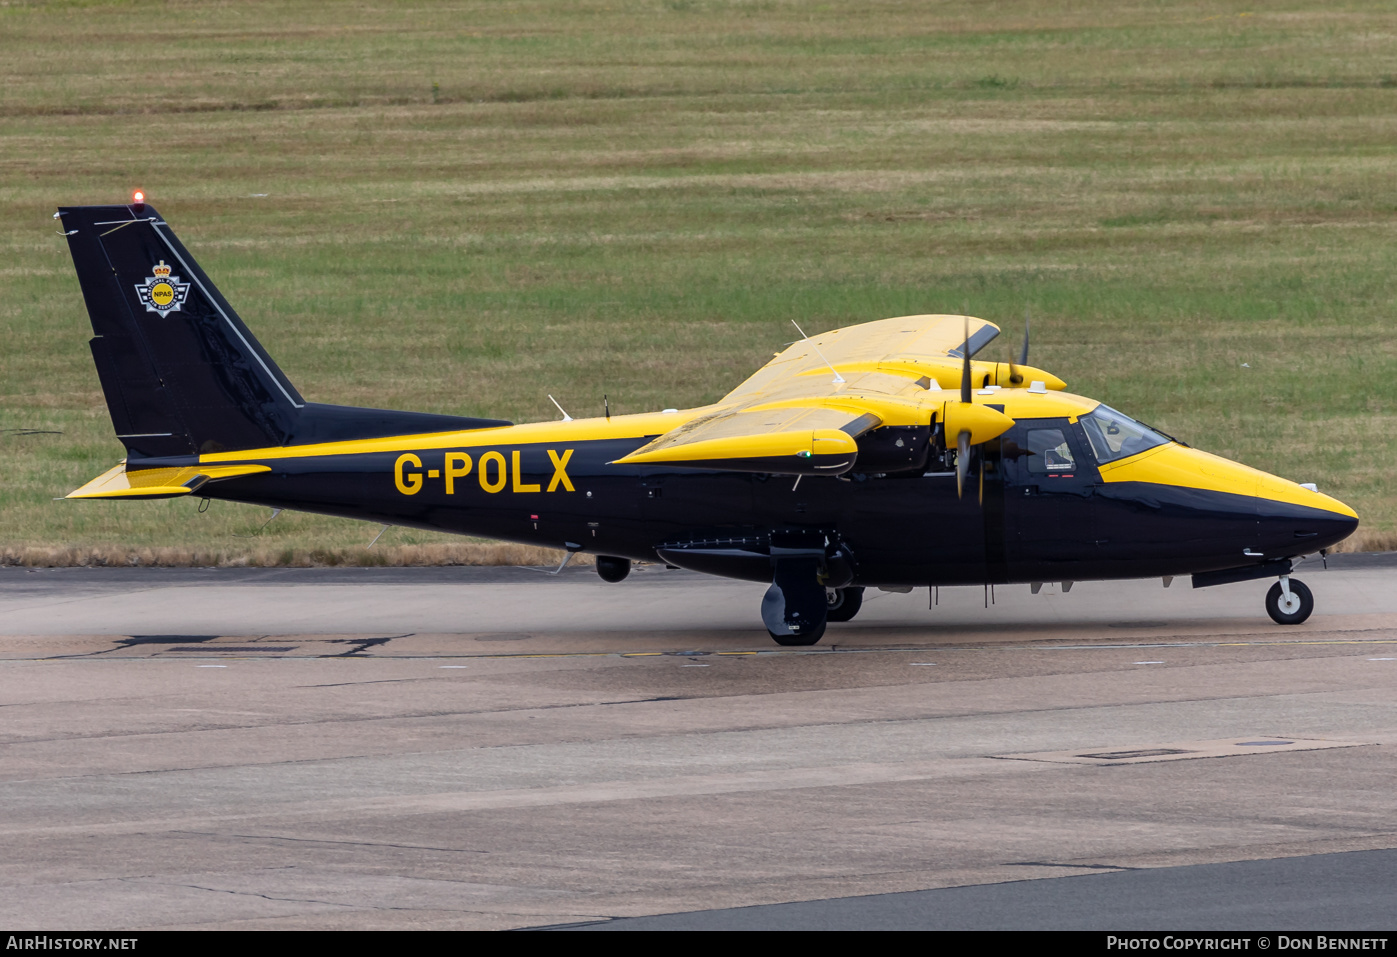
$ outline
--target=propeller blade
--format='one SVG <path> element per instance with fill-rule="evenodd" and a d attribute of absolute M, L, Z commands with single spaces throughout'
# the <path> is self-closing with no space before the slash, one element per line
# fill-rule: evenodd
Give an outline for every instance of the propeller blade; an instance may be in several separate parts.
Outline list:
<path fill-rule="evenodd" d="M 957 438 L 957 456 L 956 467 L 958 498 L 963 496 L 963 486 L 968 473 L 970 458 L 970 431 L 961 431 Z"/>
<path fill-rule="evenodd" d="M 968 317 L 963 317 L 965 332 L 964 343 L 962 347 L 963 361 L 961 390 L 961 402 L 967 404 L 972 403 L 971 390 L 971 369 L 969 344 Z"/>
<path fill-rule="evenodd" d="M 1018 365 L 1027 365 L 1029 338 L 1029 316 L 1026 308 L 1025 319 L 1025 334 L 1021 353 L 1017 363 L 1011 358 L 1009 362 L 1009 384 L 1016 387 L 1021 385 L 1024 377 L 1018 370 Z"/>

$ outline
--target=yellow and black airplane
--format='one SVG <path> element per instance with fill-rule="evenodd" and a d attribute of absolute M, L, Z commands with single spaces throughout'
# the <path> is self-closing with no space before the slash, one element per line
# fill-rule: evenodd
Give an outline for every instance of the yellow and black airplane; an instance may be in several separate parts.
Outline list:
<path fill-rule="evenodd" d="M 712 574 L 770 583 L 760 613 L 773 639 L 784 645 L 813 645 L 831 621 L 849 621 L 860 608 L 863 588 L 1057 582 L 1191 575 L 1195 587 L 1275 577 L 1265 607 L 1278 623 L 1300 623 L 1313 611 L 1311 592 L 1290 575 L 1295 558 L 1323 551 L 1356 529 L 1356 512 L 1317 490 L 1196 450 L 1094 400 L 1067 393 L 1063 381 L 1027 364 L 1027 335 L 1017 364 L 972 360 L 1000 330 L 982 319 L 943 314 L 889 318 L 798 340 L 716 404 L 695 409 L 516 425 L 504 421 L 317 404 L 300 395 L 151 205 L 137 204 L 59 209 L 95 334 L 91 349 L 116 432 L 128 451 L 125 461 L 68 496 L 79 499 L 147 499 L 193 495 L 594 553 L 601 578 L 620 582 L 634 561 L 655 561 Z"/>

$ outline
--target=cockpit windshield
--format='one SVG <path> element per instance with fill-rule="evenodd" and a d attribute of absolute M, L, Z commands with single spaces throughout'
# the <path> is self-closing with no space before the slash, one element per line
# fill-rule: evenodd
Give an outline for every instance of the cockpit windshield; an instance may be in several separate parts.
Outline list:
<path fill-rule="evenodd" d="M 1089 414 L 1079 419 L 1087 435 L 1098 463 L 1103 464 L 1127 457 L 1169 442 L 1167 437 L 1103 404 Z"/>

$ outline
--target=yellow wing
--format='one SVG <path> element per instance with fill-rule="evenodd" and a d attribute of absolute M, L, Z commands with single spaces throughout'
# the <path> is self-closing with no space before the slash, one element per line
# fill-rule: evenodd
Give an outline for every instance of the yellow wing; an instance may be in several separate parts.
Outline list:
<path fill-rule="evenodd" d="M 617 462 L 788 474 L 839 474 L 852 468 L 858 453 L 857 437 L 880 426 L 927 426 L 946 400 L 941 390 L 958 390 L 963 372 L 962 350 L 968 347 L 972 354 L 1000 333 L 998 327 L 982 319 L 950 315 L 922 315 L 888 319 L 832 331 L 795 342 L 718 403 L 713 410 L 661 436 Z M 1041 370 L 998 363 L 972 362 L 972 378 L 978 387 L 1029 374 L 1058 390 L 1065 384 Z"/>
<path fill-rule="evenodd" d="M 856 410 L 805 405 L 725 409 L 694 419 L 618 461 L 622 464 L 665 464 L 694 468 L 798 474 L 840 473 L 852 467 L 858 450 L 854 437 L 879 423 L 878 417 Z"/>
<path fill-rule="evenodd" d="M 961 349 L 967 341 L 967 327 L 972 355 L 999 334 L 998 326 L 981 319 L 954 315 L 915 315 L 881 320 L 835 330 L 796 341 L 721 400 L 720 404 L 743 403 L 754 400 L 830 394 L 835 383 L 831 364 L 852 388 L 855 378 L 876 372 L 899 379 L 902 387 L 923 378 L 930 379 L 943 388 L 959 387 L 961 375 Z"/>

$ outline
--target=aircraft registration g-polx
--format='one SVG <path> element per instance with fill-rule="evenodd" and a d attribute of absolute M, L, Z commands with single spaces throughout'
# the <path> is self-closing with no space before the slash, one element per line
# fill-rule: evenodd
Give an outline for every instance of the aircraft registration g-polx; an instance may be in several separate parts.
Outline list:
<path fill-rule="evenodd" d="M 91 350 L 117 435 L 127 450 L 126 460 L 68 496 L 77 499 L 157 499 L 191 495 L 594 553 L 601 578 L 620 582 L 637 560 L 770 584 L 760 611 L 771 637 L 783 645 L 813 645 L 830 622 L 852 619 L 867 585 L 902 591 L 921 586 L 1062 582 L 1192 575 L 1194 587 L 1275 578 L 1265 604 L 1275 622 L 1300 623 L 1313 611 L 1311 592 L 1290 576 L 1295 558 L 1324 551 L 1357 528 L 1355 511 L 1315 490 L 1192 448 L 1089 398 L 1067 393 L 1063 381 L 1027 364 L 1027 338 L 1017 364 L 972 359 L 1000 330 L 982 318 L 925 314 L 870 322 L 797 340 L 719 402 L 702 408 L 517 425 L 497 420 L 326 405 L 304 400 L 151 205 L 64 207 L 58 211 L 94 328 Z"/>

